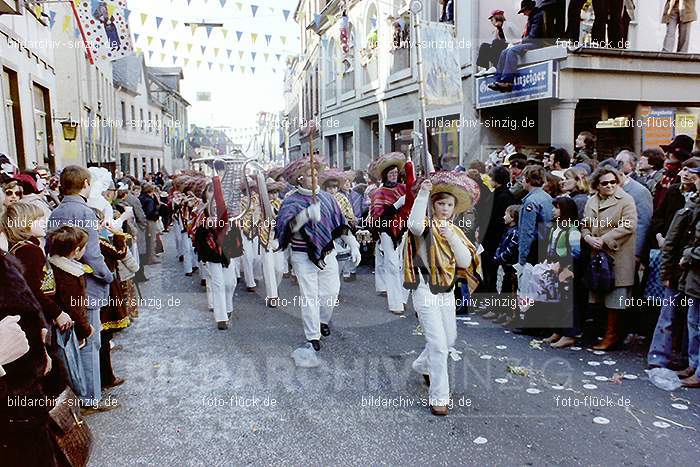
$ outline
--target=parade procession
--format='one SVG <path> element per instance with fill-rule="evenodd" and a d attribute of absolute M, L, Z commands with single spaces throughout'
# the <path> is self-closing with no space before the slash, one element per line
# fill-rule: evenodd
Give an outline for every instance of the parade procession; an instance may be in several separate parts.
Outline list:
<path fill-rule="evenodd" d="M 576 465 L 696 465 L 700 449 L 700 33 L 694 0 L 92 0 L 0 0 L 0 434 L 0 467 L 255 465 Z"/>

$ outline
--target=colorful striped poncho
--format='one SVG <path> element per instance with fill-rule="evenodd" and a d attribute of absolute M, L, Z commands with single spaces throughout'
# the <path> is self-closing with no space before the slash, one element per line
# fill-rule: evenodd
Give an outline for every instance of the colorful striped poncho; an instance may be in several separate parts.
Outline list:
<path fill-rule="evenodd" d="M 317 223 L 310 221 L 305 224 L 299 231 L 307 246 L 309 260 L 321 269 L 325 266 L 324 259 L 334 248 L 334 240 L 347 232 L 349 228 L 337 202 L 333 196 L 321 190 L 317 195 L 317 201 L 320 205 L 321 211 L 321 221 Z M 303 210 L 310 206 L 312 199 L 310 190 L 295 189 L 287 194 L 277 216 L 275 228 L 275 235 L 279 242 L 280 249 L 285 249 L 290 243 L 293 235 L 292 231 L 295 217 Z"/>
<path fill-rule="evenodd" d="M 406 195 L 406 185 L 402 184 L 398 184 L 390 188 L 383 185 L 372 192 L 371 196 L 370 215 L 374 230 L 380 233 L 385 232 L 392 238 L 395 248 L 400 242 L 406 228 L 408 216 L 410 213 L 410 206 L 407 210 L 406 205 L 397 211 L 393 205 L 400 197 Z"/>
<path fill-rule="evenodd" d="M 362 219 L 363 209 L 363 195 L 356 191 L 352 190 L 348 193 L 346 193 L 352 205 L 355 217 L 358 220 Z"/>

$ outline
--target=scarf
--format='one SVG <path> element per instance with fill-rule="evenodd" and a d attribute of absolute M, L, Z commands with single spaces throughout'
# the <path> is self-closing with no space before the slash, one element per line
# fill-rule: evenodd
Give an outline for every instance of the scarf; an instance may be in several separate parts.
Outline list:
<path fill-rule="evenodd" d="M 54 266 L 63 271 L 76 277 L 80 277 L 87 273 L 92 272 L 90 267 L 74 259 L 71 259 L 64 257 L 52 255 L 48 259 L 49 263 Z"/>
<path fill-rule="evenodd" d="M 271 241 L 275 238 L 274 234 L 275 218 L 276 217 L 282 202 L 280 198 L 276 197 L 270 201 L 272 212 L 272 218 L 261 221 L 258 225 L 258 236 L 260 245 L 266 250 L 269 250 Z"/>
<path fill-rule="evenodd" d="M 343 192 L 339 191 L 334 195 L 340 207 L 342 213 L 345 217 L 347 222 L 355 222 L 355 215 L 353 209 L 353 207 L 350 202 L 347 196 Z"/>
<path fill-rule="evenodd" d="M 371 195 L 370 218 L 379 224 L 378 231 L 387 233 L 392 238 L 395 247 L 399 244 L 405 230 L 410 209 L 407 203 L 398 211 L 387 217 L 383 216 L 388 208 L 393 210 L 393 204 L 402 196 L 406 194 L 406 186 L 403 184 L 397 184 L 392 188 L 386 184 L 373 191 Z"/>
<path fill-rule="evenodd" d="M 445 293 L 452 290 L 457 280 L 461 279 L 467 282 L 470 293 L 474 292 L 481 280 L 481 271 L 480 260 L 476 248 L 466 236 L 462 230 L 450 222 L 450 228 L 463 244 L 467 246 L 472 256 L 472 261 L 469 267 L 465 269 L 457 266 L 455 256 L 446 238 L 443 237 L 436 222 L 432 222 L 430 227 L 432 231 L 432 241 L 428 244 L 429 278 L 429 286 L 432 294 Z M 410 290 L 416 290 L 419 284 L 419 266 L 415 263 L 418 256 L 416 238 L 408 233 L 403 252 L 404 266 L 404 287 Z M 427 229 L 423 237 L 427 237 Z"/>
<path fill-rule="evenodd" d="M 321 222 L 307 222 L 298 232 L 306 243 L 308 256 L 311 262 L 321 269 L 325 266 L 324 257 L 334 249 L 334 240 L 347 232 L 349 228 L 337 202 L 328 192 L 319 191 L 316 196 L 321 209 Z M 279 242 L 280 249 L 284 249 L 290 244 L 293 235 L 292 230 L 296 216 L 303 210 L 310 206 L 312 198 L 311 191 L 302 188 L 298 188 L 287 194 L 280 208 L 276 221 L 274 233 Z"/>

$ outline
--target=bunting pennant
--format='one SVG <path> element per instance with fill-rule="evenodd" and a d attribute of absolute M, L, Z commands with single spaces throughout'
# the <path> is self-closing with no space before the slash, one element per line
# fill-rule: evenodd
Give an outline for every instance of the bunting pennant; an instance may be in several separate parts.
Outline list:
<path fill-rule="evenodd" d="M 190 23 L 191 35 L 193 36 L 195 35 L 198 27 L 198 25 L 194 23 L 192 23 L 191 25 Z"/>
<path fill-rule="evenodd" d="M 179 41 L 175 41 L 173 42 L 174 48 L 174 50 L 177 51 L 179 47 L 180 43 Z"/>
<path fill-rule="evenodd" d="M 220 49 L 218 48 L 214 48 L 214 56 L 217 57 L 218 57 L 218 56 Z"/>
<path fill-rule="evenodd" d="M 141 13 L 141 24 L 144 26 L 148 18 L 148 14 L 144 13 Z"/>
<path fill-rule="evenodd" d="M 53 29 L 56 19 L 56 12 L 54 11 L 50 11 L 49 14 L 49 18 L 50 28 Z"/>
<path fill-rule="evenodd" d="M 257 9 L 258 11 L 258 6 L 256 5 L 252 5 L 251 3 L 250 7 L 251 7 L 253 17 L 257 16 L 256 15 Z"/>
<path fill-rule="evenodd" d="M 62 31 L 63 33 L 67 32 L 72 22 L 72 16 L 65 16 L 63 20 L 62 27 Z"/>
<path fill-rule="evenodd" d="M 127 8 L 125 8 L 124 11 L 124 16 L 127 22 L 128 22 L 131 14 L 131 10 Z"/>
<path fill-rule="evenodd" d="M 193 46 L 193 44 L 189 43 L 187 45 L 188 53 L 191 53 Z"/>
<path fill-rule="evenodd" d="M 229 29 L 222 28 L 221 32 L 225 40 L 227 37 L 227 35 L 229 31 L 227 30 Z"/>
<path fill-rule="evenodd" d="M 134 33 L 134 42 L 138 42 L 138 40 L 140 36 L 138 33 Z"/>
<path fill-rule="evenodd" d="M 243 5 L 243 3 L 241 2 L 236 2 L 236 6 L 237 6 L 239 11 L 242 11 Z"/>
<path fill-rule="evenodd" d="M 174 31 L 176 29 L 178 25 L 178 21 L 176 20 L 172 20 L 171 22 L 171 26 Z"/>
<path fill-rule="evenodd" d="M 152 36 L 147 36 L 147 44 L 150 46 L 152 43 L 154 39 L 154 37 Z"/>
<path fill-rule="evenodd" d="M 165 39 L 161 39 L 161 47 L 164 48 L 165 48 L 166 41 Z"/>
<path fill-rule="evenodd" d="M 227 0 L 220 0 L 221 6 L 223 8 L 224 8 L 227 2 Z"/>
<path fill-rule="evenodd" d="M 243 32 L 241 31 L 236 31 L 236 34 L 238 42 L 240 42 L 241 38 L 243 34 Z"/>
<path fill-rule="evenodd" d="M 158 30 L 164 18 L 156 16 L 156 27 Z"/>
<path fill-rule="evenodd" d="M 265 38 L 268 46 L 269 46 L 272 38 L 272 35 L 265 35 Z"/>
<path fill-rule="evenodd" d="M 200 46 L 202 55 L 205 55 L 206 50 L 206 46 Z"/>
<path fill-rule="evenodd" d="M 254 62 L 256 58 L 257 53 L 255 52 L 251 52 L 252 61 Z"/>
<path fill-rule="evenodd" d="M 285 22 L 288 21 L 289 16 L 290 14 L 290 10 L 282 10 L 285 21 Z"/>
<path fill-rule="evenodd" d="M 207 36 L 209 39 L 213 30 L 213 26 L 206 26 L 206 30 Z"/>
<path fill-rule="evenodd" d="M 227 55 L 229 59 L 231 58 L 232 50 L 231 49 L 227 49 Z"/>
<path fill-rule="evenodd" d="M 257 39 L 258 35 L 257 33 L 251 33 L 251 39 L 253 44 L 255 44 Z"/>

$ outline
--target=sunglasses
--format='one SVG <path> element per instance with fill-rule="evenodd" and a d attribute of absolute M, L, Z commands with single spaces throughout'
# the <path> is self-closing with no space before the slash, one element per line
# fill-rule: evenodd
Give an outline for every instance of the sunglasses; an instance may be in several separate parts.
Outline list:
<path fill-rule="evenodd" d="M 23 191 L 21 190 L 5 190 L 5 195 L 8 196 L 16 196 L 20 197 L 23 195 Z"/>
<path fill-rule="evenodd" d="M 605 187 L 609 185 L 615 186 L 618 182 L 616 180 L 612 180 L 610 181 L 602 181 L 598 184 L 602 187 Z"/>

